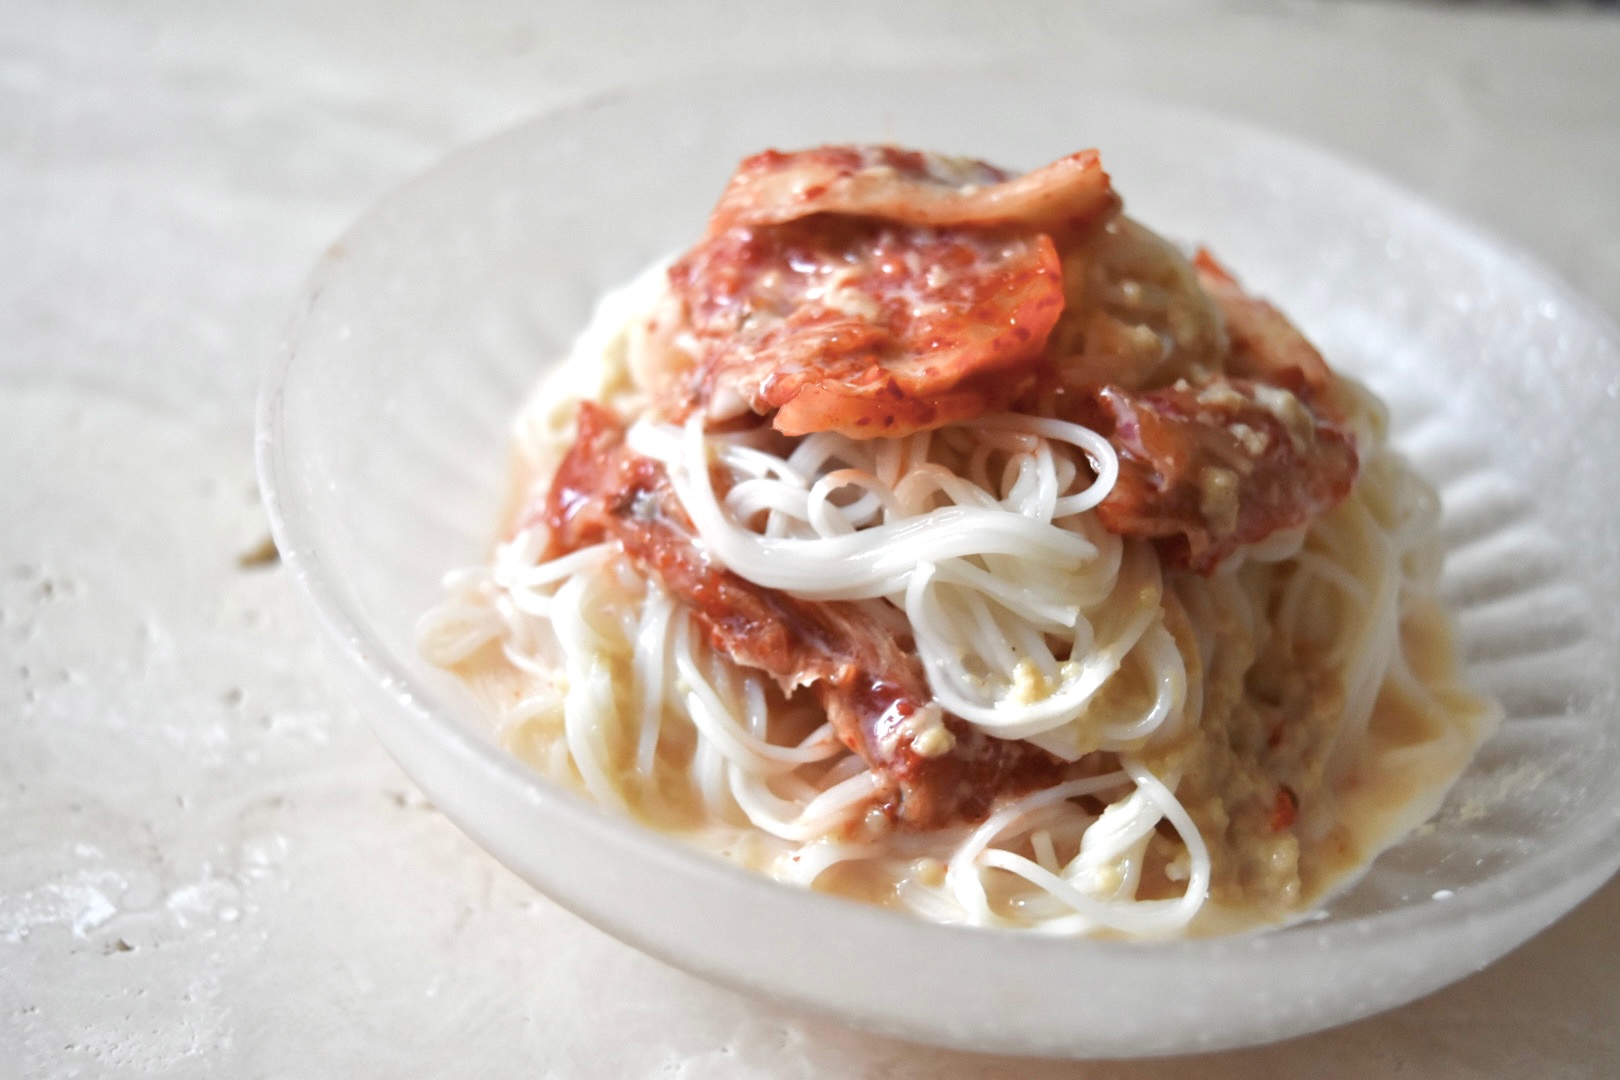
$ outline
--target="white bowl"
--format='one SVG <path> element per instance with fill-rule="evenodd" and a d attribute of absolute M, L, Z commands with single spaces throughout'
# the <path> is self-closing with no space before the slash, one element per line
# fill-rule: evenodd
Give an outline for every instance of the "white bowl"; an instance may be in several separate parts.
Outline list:
<path fill-rule="evenodd" d="M 1323 154 L 1228 121 L 1139 102 L 1081 98 L 1060 83 L 1018 77 L 789 75 L 774 81 L 691 80 L 598 100 L 458 153 L 369 212 L 318 266 L 262 393 L 259 468 L 278 546 L 337 652 L 350 690 L 384 742 L 445 815 L 548 896 L 621 939 L 692 972 L 901 1037 L 965 1048 L 1038 1055 L 1133 1056 L 1255 1044 L 1347 1021 L 1410 1000 L 1491 962 L 1575 905 L 1620 865 L 1620 580 L 1613 555 L 1620 550 L 1620 347 L 1604 320 L 1523 259 L 1380 180 Z M 656 258 L 691 243 L 736 159 L 762 147 L 878 139 L 981 156 L 1020 168 L 1095 144 L 1135 215 L 1173 237 L 1210 244 L 1256 290 L 1277 299 L 1339 365 L 1369 382 L 1392 404 L 1398 441 L 1443 491 L 1449 596 L 1458 612 L 1468 680 L 1501 701 L 1507 718 L 1434 822 L 1383 855 L 1366 875 L 1309 921 L 1244 937 L 1151 944 L 1063 940 L 942 926 L 777 884 L 624 821 L 530 771 L 492 744 L 486 721 L 457 683 L 414 654 L 411 628 L 448 568 L 481 560 L 491 540 L 505 483 L 509 419 L 526 391 L 586 320 L 594 298 Z"/>

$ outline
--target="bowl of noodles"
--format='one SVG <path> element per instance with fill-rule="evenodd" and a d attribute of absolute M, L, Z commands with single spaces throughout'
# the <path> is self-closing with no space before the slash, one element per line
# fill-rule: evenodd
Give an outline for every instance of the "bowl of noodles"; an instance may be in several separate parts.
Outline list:
<path fill-rule="evenodd" d="M 1594 890 L 1620 864 L 1616 689 L 1616 578 L 1577 574 L 1577 552 L 1614 550 L 1617 528 L 1600 499 L 1552 500 L 1551 489 L 1611 491 L 1617 345 L 1609 326 L 1524 261 L 1351 165 L 1226 120 L 1129 100 L 1079 99 L 1034 77 L 843 77 L 836 95 L 789 83 L 692 80 L 561 111 L 459 154 L 370 210 L 319 266 L 262 396 L 260 466 L 277 541 L 377 734 L 437 805 L 491 853 L 552 898 L 623 940 L 697 974 L 905 1038 L 1027 1055 L 1130 1056 L 1244 1045 L 1309 1031 L 1408 1001 L 1502 955 Z"/>

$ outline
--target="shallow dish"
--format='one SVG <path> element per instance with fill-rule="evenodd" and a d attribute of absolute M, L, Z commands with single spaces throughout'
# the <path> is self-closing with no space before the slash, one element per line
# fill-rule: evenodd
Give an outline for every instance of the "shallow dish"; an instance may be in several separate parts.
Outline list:
<path fill-rule="evenodd" d="M 1207 114 L 1079 94 L 1061 82 L 1009 76 L 880 75 L 826 79 L 801 73 L 774 81 L 689 80 L 586 103 L 461 152 L 369 211 L 318 266 L 263 388 L 259 469 L 278 546 L 338 655 L 347 686 L 390 750 L 440 808 L 500 860 L 561 904 L 625 941 L 697 974 L 909 1039 L 1001 1052 L 1098 1057 L 1160 1054 L 1259 1043 L 1347 1021 L 1413 999 L 1501 956 L 1592 892 L 1620 862 L 1620 580 L 1611 553 L 1620 548 L 1620 340 L 1606 322 L 1525 261 L 1390 185 L 1317 151 Z M 1447 595 L 1457 613 L 1468 682 L 1501 702 L 1507 719 L 1436 817 L 1315 914 L 1289 927 L 1231 938 L 1148 944 L 1064 940 L 941 926 L 777 884 L 624 821 L 533 773 L 492 744 L 487 722 L 457 683 L 416 656 L 410 630 L 448 568 L 482 559 L 504 497 L 509 422 L 524 394 L 587 319 L 595 297 L 693 238 L 736 159 L 762 147 L 882 139 L 1027 167 L 1094 144 L 1135 214 L 1168 236 L 1208 244 L 1297 321 L 1336 365 L 1368 382 L 1391 405 L 1397 442 L 1443 492 Z"/>

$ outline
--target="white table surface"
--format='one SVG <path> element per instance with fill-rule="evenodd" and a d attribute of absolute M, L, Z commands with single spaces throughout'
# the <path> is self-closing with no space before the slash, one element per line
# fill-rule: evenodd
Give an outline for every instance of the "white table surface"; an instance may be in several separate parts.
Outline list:
<path fill-rule="evenodd" d="M 427 806 L 324 677 L 318 648 L 281 570 L 238 565 L 266 534 L 250 459 L 255 381 L 306 269 L 343 227 L 384 191 L 458 146 L 591 91 L 691 69 L 790 61 L 933 67 L 1009 60 L 1064 67 L 1086 83 L 1236 114 L 1340 151 L 1473 220 L 1539 260 L 1612 316 L 1620 316 L 1620 16 L 1578 7 L 1368 4 L 623 4 L 119 4 L 13 0 L 0 19 L 0 821 L 0 1076 L 349 1077 L 558 1075 L 563 1076 L 1594 1077 L 1620 1074 L 1620 881 L 1495 967 L 1384 1016 L 1281 1045 L 1197 1059 L 1083 1065 L 986 1059 L 879 1039 L 717 989 L 639 955 L 535 895 Z"/>

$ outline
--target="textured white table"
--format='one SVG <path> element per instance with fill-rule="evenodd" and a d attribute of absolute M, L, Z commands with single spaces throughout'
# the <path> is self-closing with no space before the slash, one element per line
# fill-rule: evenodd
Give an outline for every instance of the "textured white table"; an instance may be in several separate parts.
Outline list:
<path fill-rule="evenodd" d="M 426 806 L 324 679 L 313 640 L 279 570 L 238 565 L 264 534 L 250 458 L 255 379 L 305 270 L 340 229 L 385 190 L 462 143 L 596 89 L 694 68 L 787 61 L 925 67 L 1006 61 L 1062 65 L 1080 82 L 1226 111 L 1325 145 L 1380 170 L 1525 249 L 1615 317 L 1620 309 L 1620 18 L 1572 8 L 1515 10 L 1382 4 L 781 6 L 356 4 L 64 6 L 41 1 L 8 4 L 0 31 L 0 655 L 0 1075 L 238 1077 L 505 1075 L 619 1076 L 1588 1077 L 1620 1075 L 1620 882 L 1494 968 L 1399 1011 L 1300 1041 L 1200 1060 L 1083 1065 L 1019 1063 L 934 1051 L 859 1034 L 718 990 L 637 955 L 530 892 Z"/>

